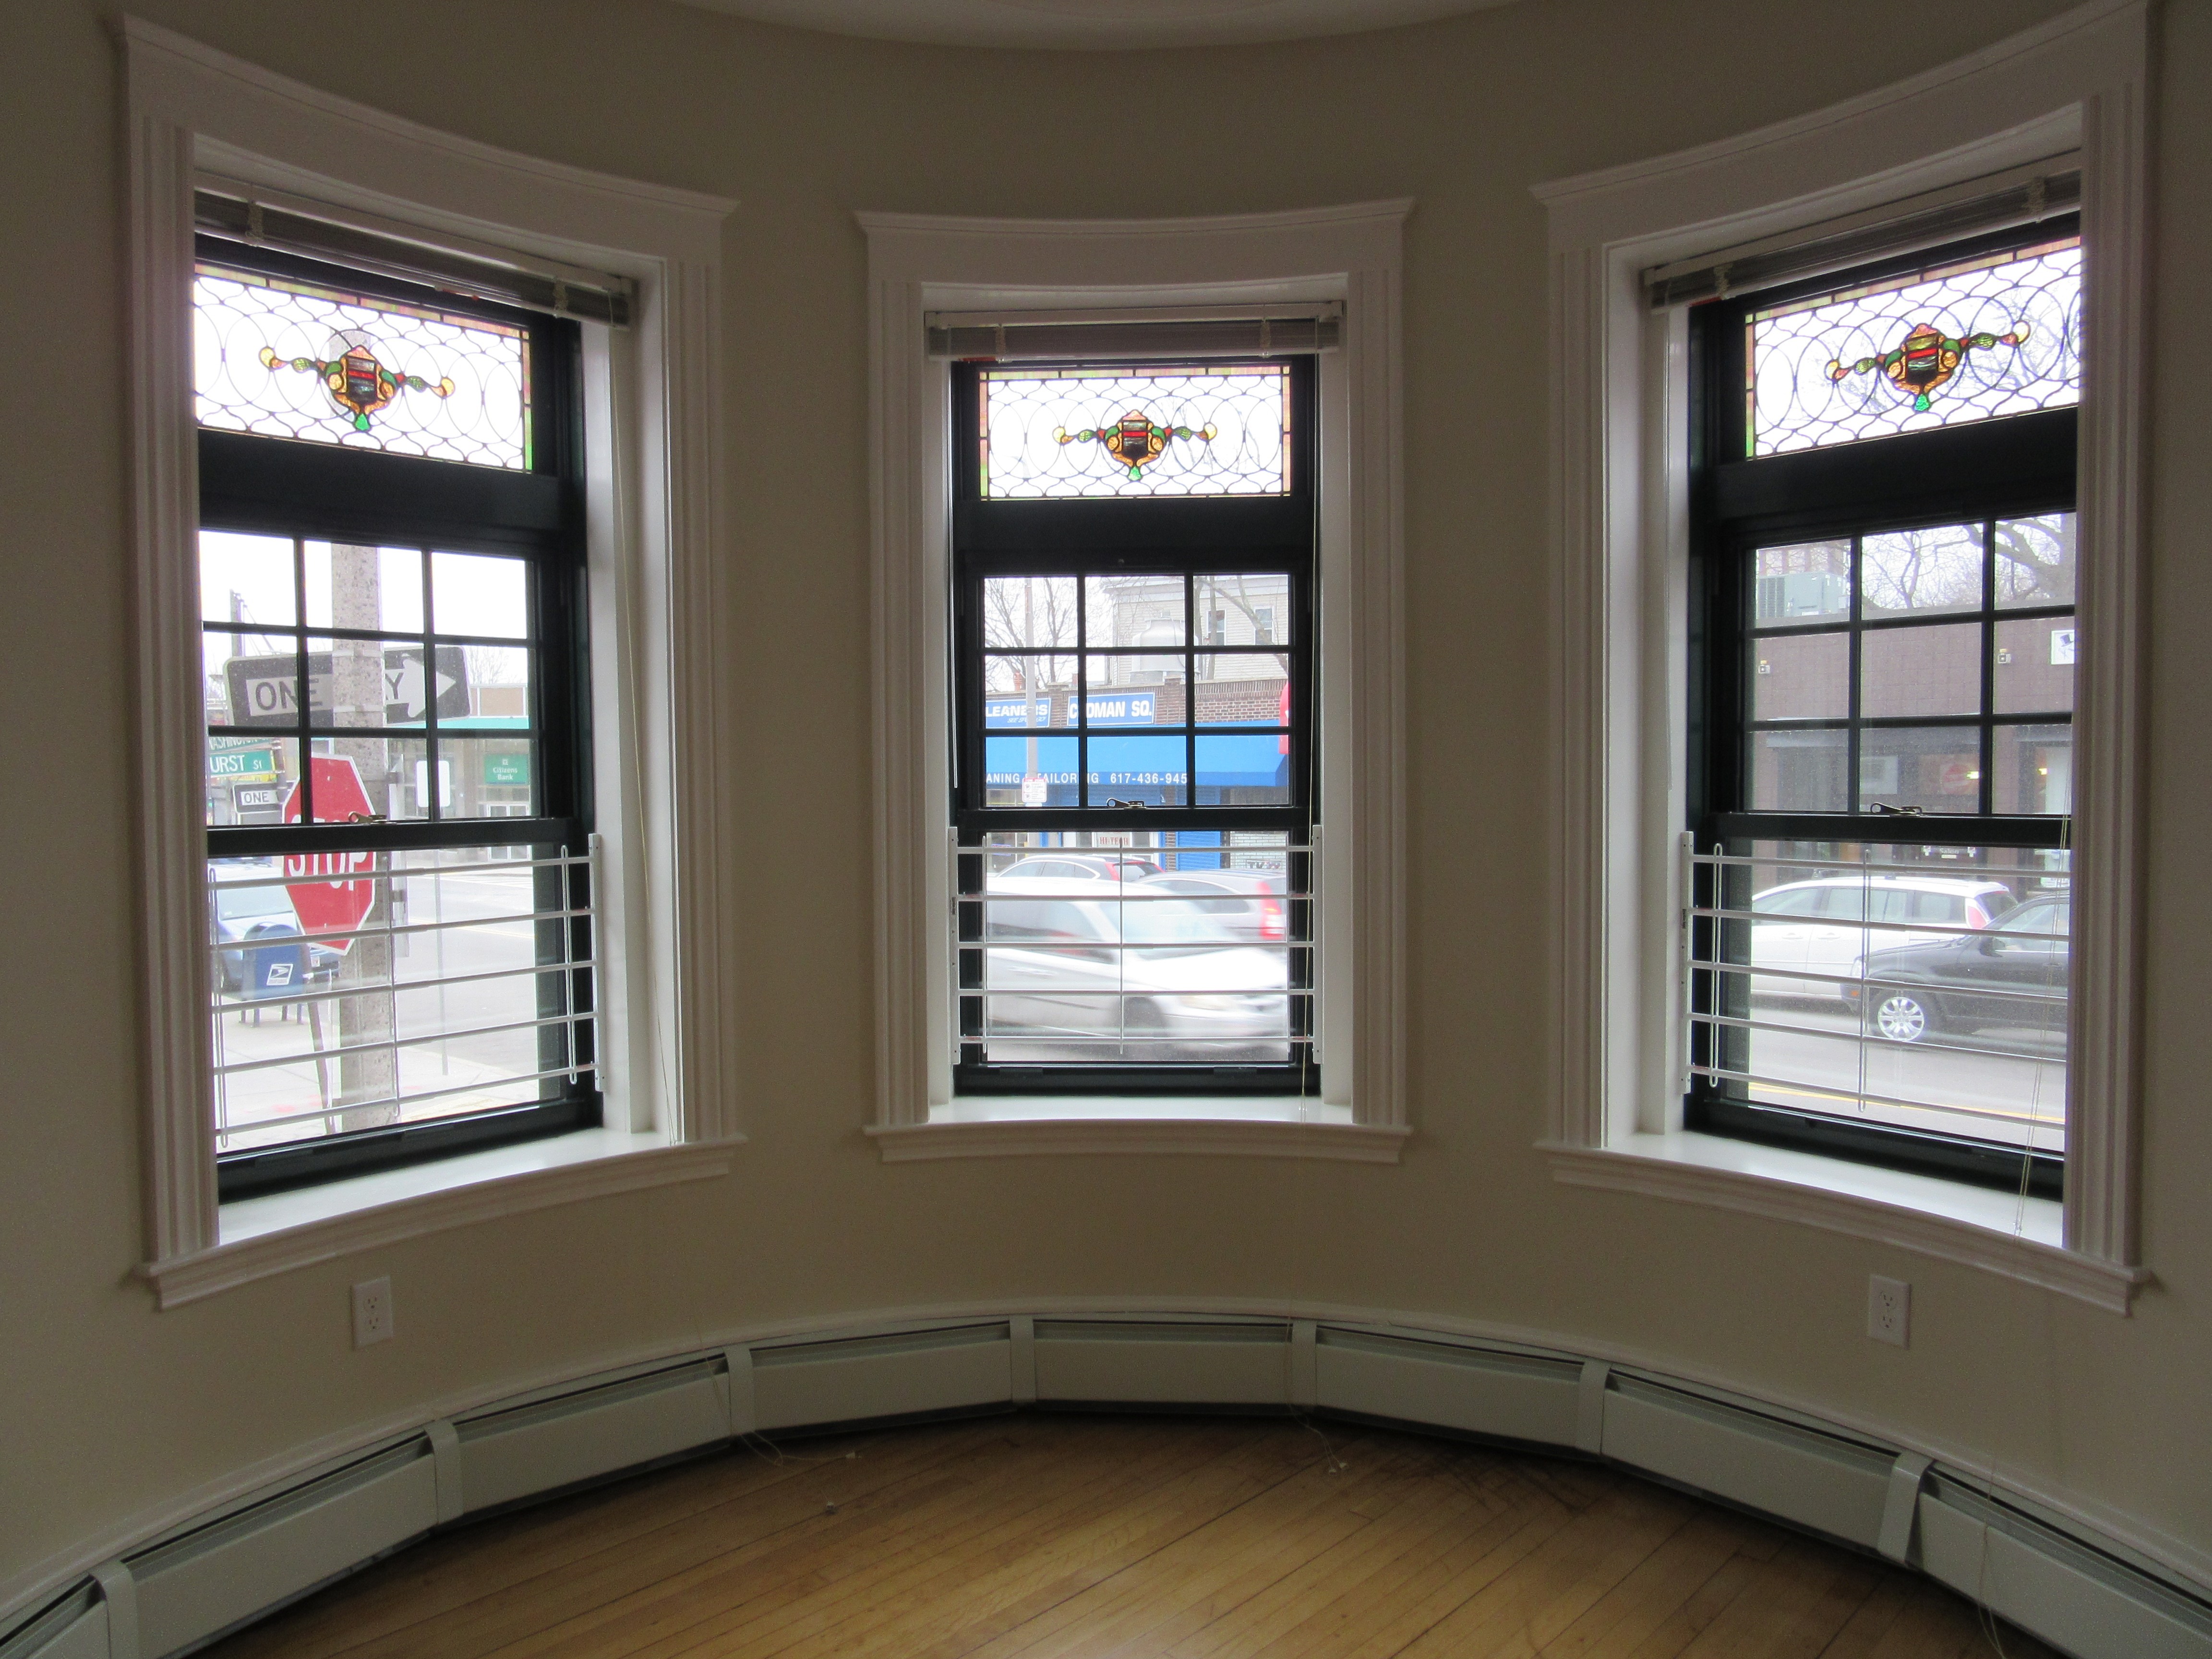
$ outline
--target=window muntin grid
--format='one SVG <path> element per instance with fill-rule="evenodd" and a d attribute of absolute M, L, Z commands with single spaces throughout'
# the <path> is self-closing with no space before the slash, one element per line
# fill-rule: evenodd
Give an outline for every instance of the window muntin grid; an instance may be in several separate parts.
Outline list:
<path fill-rule="evenodd" d="M 1146 573 L 986 577 L 981 581 L 983 806 L 1073 807 L 1275 805 L 1291 805 L 1294 658 L 1285 623 L 1292 611 L 1291 577 L 1278 573 Z M 1191 638 L 1194 613 L 1205 632 L 1219 615 L 1219 637 Z"/>
<path fill-rule="evenodd" d="M 979 495 L 986 500 L 1281 496 L 1291 490 L 1291 371 L 1284 362 L 1076 368 L 986 368 L 978 374 Z"/>
<path fill-rule="evenodd" d="M 534 702 L 538 648 L 530 636 L 527 562 L 521 557 L 395 547 L 358 547 L 302 538 L 201 532 L 207 823 L 212 828 L 352 822 L 358 817 L 396 822 L 534 816 L 537 805 Z M 335 778 L 345 793 L 343 805 L 325 799 Z"/>
<path fill-rule="evenodd" d="M 2070 405 L 2080 402 L 2081 247 L 2078 235 L 1957 262 L 1753 312 L 1746 322 L 1746 453 L 1763 457 Z"/>
<path fill-rule="evenodd" d="M 2058 816 L 2071 811 L 2075 525 L 2072 513 L 2051 513 L 1757 547 L 1751 550 L 1744 807 L 1753 811 Z"/>
<path fill-rule="evenodd" d="M 532 465 L 528 340 L 516 325 L 317 285 L 282 276 L 201 263 L 195 270 L 196 413 L 200 427 L 519 471 Z"/>

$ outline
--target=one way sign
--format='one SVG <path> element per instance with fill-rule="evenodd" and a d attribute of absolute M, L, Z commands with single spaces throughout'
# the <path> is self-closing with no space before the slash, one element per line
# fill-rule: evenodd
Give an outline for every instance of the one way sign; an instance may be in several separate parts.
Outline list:
<path fill-rule="evenodd" d="M 471 714 L 465 653 L 459 646 L 437 646 L 426 685 L 424 652 L 421 646 L 384 646 L 380 666 L 384 726 L 422 726 L 434 696 L 438 719 L 461 719 Z M 296 728 L 299 723 L 299 659 L 289 654 L 234 657 L 225 665 L 231 726 Z M 307 653 L 308 694 L 315 725 L 325 725 L 332 717 L 334 683 L 332 651 Z M 341 713 L 357 720 L 365 711 L 356 702 Z"/>

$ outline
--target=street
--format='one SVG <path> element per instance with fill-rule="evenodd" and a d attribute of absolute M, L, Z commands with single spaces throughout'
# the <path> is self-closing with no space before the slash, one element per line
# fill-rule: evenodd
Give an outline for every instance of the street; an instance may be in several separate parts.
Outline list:
<path fill-rule="evenodd" d="M 1913 1046 L 1875 1041 L 1860 1046 L 1858 1016 L 1834 1000 L 1754 995 L 1753 1018 L 1835 1035 L 1761 1030 L 1752 1031 L 1750 1072 L 1773 1081 L 1749 1085 L 1750 1098 L 1763 1103 L 1863 1116 L 1869 1121 L 2063 1152 L 2065 1079 L 2063 1034 L 2052 1031 L 2013 1030 L 1936 1034 Z M 2008 1051 L 1993 1054 L 1946 1052 L 1938 1043 Z M 1925 1107 L 1857 1100 L 1862 1091 Z M 1862 1051 L 1866 1076 L 1859 1078 Z"/>

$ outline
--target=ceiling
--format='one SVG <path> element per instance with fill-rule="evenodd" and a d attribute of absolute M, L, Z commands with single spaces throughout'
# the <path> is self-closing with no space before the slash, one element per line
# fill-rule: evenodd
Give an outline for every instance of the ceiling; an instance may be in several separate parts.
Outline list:
<path fill-rule="evenodd" d="M 750 19 L 853 35 L 917 42 L 989 47 L 1106 50 L 1256 43 L 1348 33 L 1418 22 L 1501 3 L 1504 0 L 688 0 L 689 3 Z"/>

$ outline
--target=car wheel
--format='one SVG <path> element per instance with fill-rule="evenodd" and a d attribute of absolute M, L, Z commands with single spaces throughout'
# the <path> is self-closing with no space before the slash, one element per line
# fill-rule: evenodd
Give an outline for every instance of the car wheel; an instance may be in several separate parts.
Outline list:
<path fill-rule="evenodd" d="M 1916 1042 L 1937 1027 L 1932 1007 L 1925 999 L 1913 994 L 1893 991 L 1883 997 L 1875 1008 L 1875 1024 L 1881 1037 L 1902 1042 Z"/>

